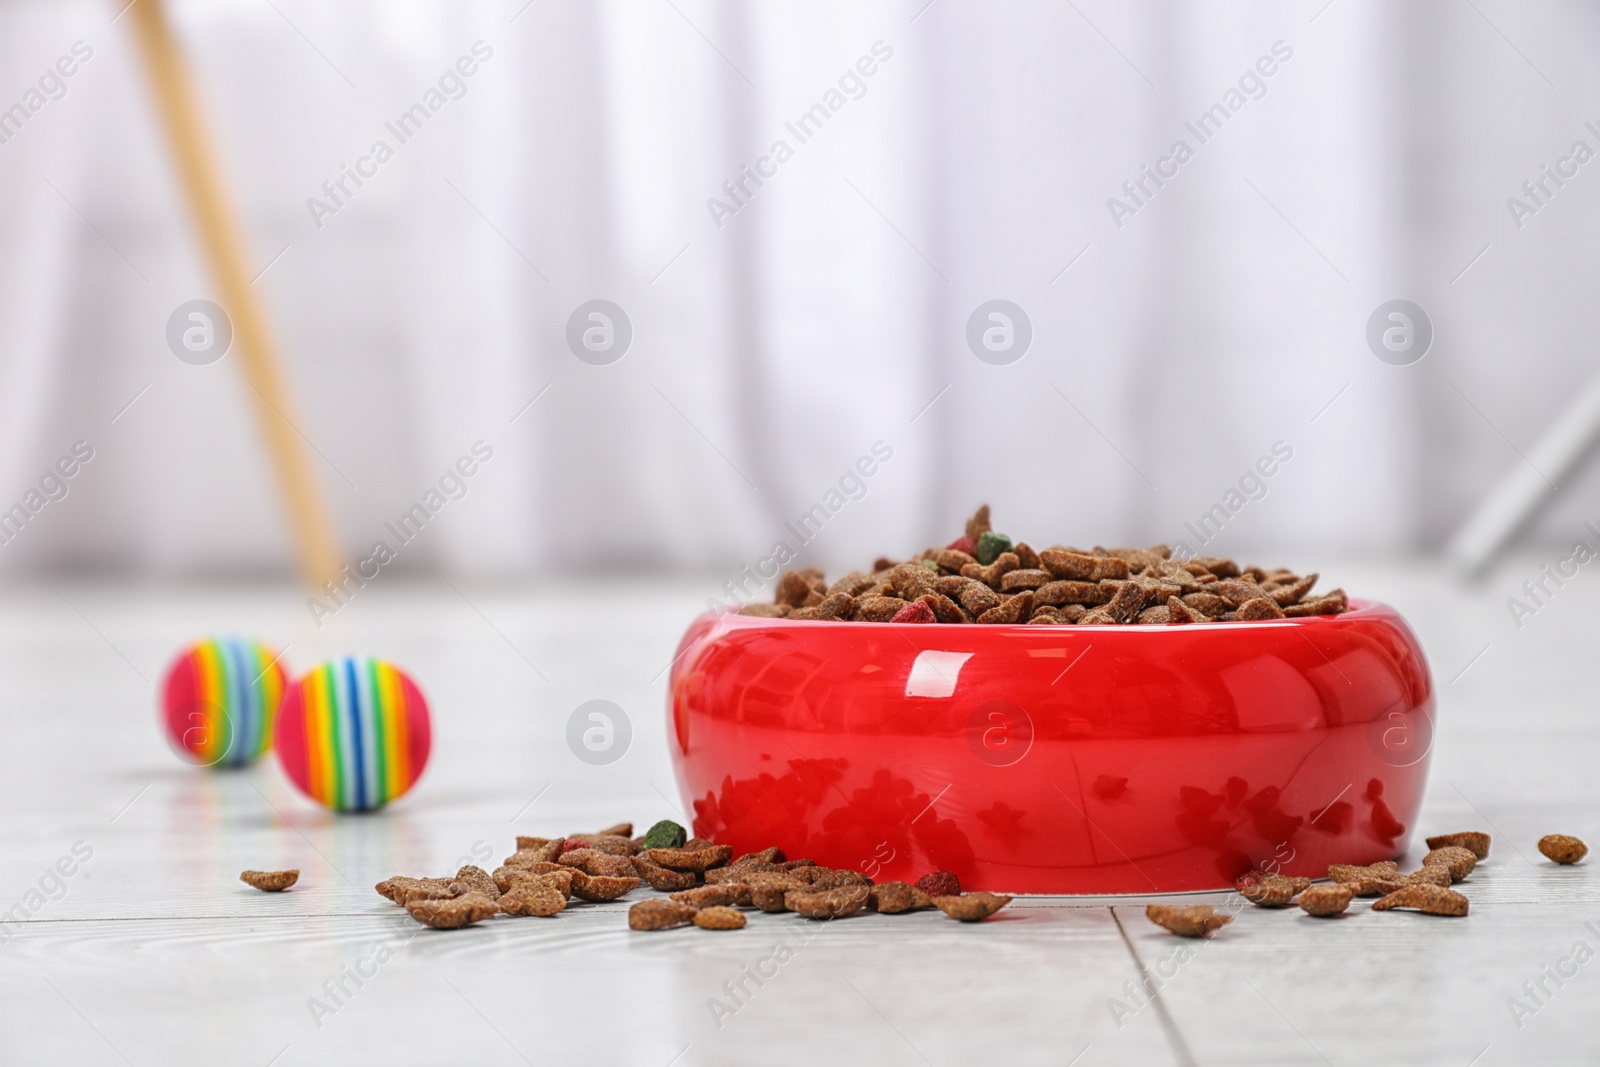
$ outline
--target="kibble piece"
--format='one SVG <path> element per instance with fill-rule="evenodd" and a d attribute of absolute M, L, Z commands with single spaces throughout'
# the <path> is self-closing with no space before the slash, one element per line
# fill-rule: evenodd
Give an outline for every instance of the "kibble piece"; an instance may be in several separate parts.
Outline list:
<path fill-rule="evenodd" d="M 603 902 L 617 899 L 638 886 L 641 880 L 637 877 L 591 876 L 579 869 L 573 868 L 572 894 L 582 899 L 593 902 Z"/>
<path fill-rule="evenodd" d="M 960 896 L 962 891 L 958 876 L 951 871 L 934 871 L 921 876 L 913 885 L 930 897 L 947 896 Z"/>
<path fill-rule="evenodd" d="M 744 616 L 770 618 L 783 618 L 788 616 L 792 610 L 788 605 L 759 603 L 750 603 L 742 605 L 737 614 Z"/>
<path fill-rule="evenodd" d="M 1209 621 L 1206 616 L 1190 606 L 1177 596 L 1172 596 L 1167 599 L 1168 622 L 1173 625 L 1197 623 Z"/>
<path fill-rule="evenodd" d="M 981 581 L 963 578 L 961 586 L 955 593 L 955 599 L 963 609 L 975 618 L 1000 605 L 1001 599 L 997 593 Z"/>
<path fill-rule="evenodd" d="M 775 845 L 768 848 L 743 854 L 733 861 L 731 865 L 736 867 L 753 863 L 774 863 L 783 861 L 786 857 L 782 850 Z"/>
<path fill-rule="evenodd" d="M 978 562 L 974 556 L 962 550 L 950 548 L 946 548 L 938 551 L 934 557 L 934 561 L 940 569 L 948 574 L 958 575 L 964 566 Z"/>
<path fill-rule="evenodd" d="M 1000 554 L 990 565 L 972 564 L 962 569 L 961 576 L 980 582 L 994 590 L 998 590 L 1004 576 L 1021 567 L 1020 560 L 1012 551 Z"/>
<path fill-rule="evenodd" d="M 489 873 L 474 865 L 465 865 L 459 869 L 451 888 L 458 896 L 473 892 L 493 898 L 499 895 L 497 884 Z"/>
<path fill-rule="evenodd" d="M 1450 873 L 1446 866 L 1423 867 L 1420 871 L 1402 875 L 1395 861 L 1381 861 L 1367 866 L 1336 864 L 1329 866 L 1328 877 L 1336 883 L 1350 885 L 1357 897 L 1373 897 L 1385 895 L 1406 886 L 1416 884 L 1428 884 L 1449 885 Z"/>
<path fill-rule="evenodd" d="M 1342 589 L 1337 589 L 1317 599 L 1304 601 L 1283 609 L 1287 617 L 1306 617 L 1310 616 L 1341 613 L 1349 608 L 1347 597 Z"/>
<path fill-rule="evenodd" d="M 1045 570 L 1018 569 L 1005 574 L 1001 580 L 1001 592 L 1017 591 L 1025 589 L 1036 589 L 1051 582 L 1051 576 Z"/>
<path fill-rule="evenodd" d="M 299 869 L 268 871 L 244 870 L 240 875 L 240 880 L 259 890 L 270 892 L 280 892 L 294 885 L 298 881 Z"/>
<path fill-rule="evenodd" d="M 1129 578 L 1132 569 L 1130 563 L 1126 560 L 1113 554 L 1108 556 L 1096 556 L 1094 569 L 1090 578 L 1095 581 L 1112 580 L 1119 581 Z"/>
<path fill-rule="evenodd" d="M 1458 892 L 1442 886 L 1418 884 L 1408 886 L 1387 895 L 1374 902 L 1371 908 L 1376 911 L 1384 911 L 1399 908 L 1413 908 L 1429 914 L 1448 916 L 1466 916 L 1469 908 L 1468 898 Z"/>
<path fill-rule="evenodd" d="M 1002 553 L 1011 552 L 1013 541 L 1007 535 L 991 530 L 983 531 L 976 539 L 976 554 L 977 562 L 981 565 L 987 565 L 993 563 Z"/>
<path fill-rule="evenodd" d="M 565 909 L 569 899 L 570 875 L 552 875 L 531 876 L 521 879 L 507 892 L 501 895 L 498 902 L 502 911 L 509 915 L 523 917 L 533 916 L 550 917 Z"/>
<path fill-rule="evenodd" d="M 747 874 L 762 872 L 776 872 L 784 869 L 781 864 L 756 861 L 710 869 L 704 872 L 703 877 L 706 884 L 717 884 L 744 881 Z M 676 886 L 676 890 L 694 886 L 696 877 L 693 872 L 683 872 L 689 881 L 686 885 Z M 670 872 L 676 874 L 680 872 Z"/>
<path fill-rule="evenodd" d="M 949 917 L 964 922 L 976 922 L 984 920 L 1011 902 L 1012 897 L 984 892 L 973 892 L 954 896 L 938 896 L 932 898 L 932 903 Z"/>
<path fill-rule="evenodd" d="M 629 877 L 636 874 L 630 857 L 612 855 L 585 848 L 563 853 L 558 862 L 562 865 L 578 868 L 591 875 L 613 877 Z"/>
<path fill-rule="evenodd" d="M 1469 849 L 1451 846 L 1432 850 L 1422 859 L 1423 867 L 1442 866 L 1448 870 L 1452 881 L 1458 882 L 1466 878 L 1476 866 L 1477 858 Z"/>
<path fill-rule="evenodd" d="M 645 849 L 682 847 L 687 838 L 687 832 L 684 827 L 670 820 L 660 820 L 646 832 L 644 839 Z"/>
<path fill-rule="evenodd" d="M 1410 885 L 1423 884 L 1449 887 L 1452 883 L 1450 871 L 1444 864 L 1421 867 L 1417 872 L 1367 878 L 1357 883 L 1349 883 L 1357 896 L 1366 897 L 1383 896 Z"/>
<path fill-rule="evenodd" d="M 967 622 L 967 618 L 961 607 L 953 600 L 948 597 L 938 593 L 928 593 L 918 598 L 920 602 L 927 604 L 934 613 L 937 622 L 947 624 L 959 624 Z"/>
<path fill-rule="evenodd" d="M 1236 880 L 1236 887 L 1243 896 L 1257 906 L 1271 908 L 1288 906 L 1296 896 L 1310 887 L 1310 879 L 1284 876 L 1276 873 L 1252 871 Z"/>
<path fill-rule="evenodd" d="M 793 890 L 806 888 L 803 884 L 791 882 L 764 884 L 749 884 L 749 903 L 763 912 L 772 913 L 781 913 L 789 910 L 786 900 L 786 895 Z"/>
<path fill-rule="evenodd" d="M 1336 883 L 1357 882 L 1370 877 L 1395 876 L 1399 874 L 1398 862 L 1385 860 L 1366 865 L 1333 864 L 1329 866 L 1328 877 Z"/>
<path fill-rule="evenodd" d="M 815 872 L 811 876 L 810 884 L 815 890 L 831 889 L 859 885 L 870 885 L 871 881 L 859 872 L 846 869 L 815 868 Z"/>
<path fill-rule="evenodd" d="M 925 593 L 937 591 L 935 573 L 927 568 L 914 564 L 907 563 L 894 566 L 888 573 L 889 584 L 895 596 L 907 601 L 913 601 Z"/>
<path fill-rule="evenodd" d="M 896 881 L 873 885 L 869 889 L 868 908 L 884 914 L 897 914 L 925 908 L 932 905 L 932 898 L 922 890 L 905 882 Z"/>
<path fill-rule="evenodd" d="M 1401 878 L 1397 862 L 1387 860 L 1368 865 L 1333 864 L 1328 867 L 1328 876 L 1334 883 L 1351 885 L 1356 896 L 1377 896 L 1392 890 L 1384 887 L 1387 882 Z"/>
<path fill-rule="evenodd" d="M 549 844 L 553 840 L 562 840 L 518 835 L 516 839 L 516 846 L 518 851 L 539 849 Z"/>
<path fill-rule="evenodd" d="M 1431 850 L 1447 847 L 1462 847 L 1471 850 L 1478 860 L 1486 859 L 1490 853 L 1491 838 L 1489 834 L 1481 832 L 1462 832 L 1426 838 L 1426 843 Z"/>
<path fill-rule="evenodd" d="M 743 928 L 747 921 L 745 915 L 731 907 L 723 906 L 711 906 L 699 910 L 693 917 L 694 926 L 709 930 L 730 930 Z"/>
<path fill-rule="evenodd" d="M 732 846 L 720 845 L 702 849 L 691 850 L 686 847 L 681 849 L 656 848 L 647 850 L 642 854 L 648 860 L 671 870 L 699 872 L 725 865 L 732 856 Z"/>
<path fill-rule="evenodd" d="M 451 880 L 433 878 L 419 879 L 397 876 L 377 884 L 377 891 L 403 907 L 416 900 L 439 899 L 451 899 L 456 895 L 450 888 Z"/>
<path fill-rule="evenodd" d="M 1248 601 L 1263 597 L 1263 591 L 1252 581 L 1241 577 L 1236 579 L 1223 580 L 1208 586 L 1207 592 L 1220 596 L 1230 609 L 1236 610 Z"/>
<path fill-rule="evenodd" d="M 524 867 L 518 867 L 503 865 L 491 873 L 491 877 L 500 893 L 508 891 L 519 881 L 525 878 L 554 871 L 566 871 L 571 870 L 554 863 L 541 863 Z"/>
<path fill-rule="evenodd" d="M 526 882 L 537 882 L 554 886 L 559 889 L 564 897 L 571 897 L 571 885 L 576 869 L 550 864 L 543 864 L 539 870 L 524 868 L 501 867 L 496 870 L 492 877 L 502 896 Z"/>
<path fill-rule="evenodd" d="M 1343 913 L 1348 907 L 1355 894 L 1353 886 L 1336 884 L 1314 885 L 1299 895 L 1298 904 L 1309 915 L 1320 917 L 1334 916 Z"/>
<path fill-rule="evenodd" d="M 694 887 L 697 878 L 693 872 L 681 872 L 669 870 L 641 856 L 636 856 L 632 858 L 634 873 L 654 889 L 666 891 L 679 891 Z"/>
<path fill-rule="evenodd" d="M 1035 604 L 1064 605 L 1073 604 L 1089 606 L 1103 605 L 1111 599 L 1116 590 L 1114 586 L 1103 585 L 1097 582 L 1062 580 L 1048 583 L 1035 591 Z"/>
<path fill-rule="evenodd" d="M 1143 609 L 1136 618 L 1136 622 L 1142 625 L 1169 624 L 1172 620 L 1168 607 L 1163 604 Z"/>
<path fill-rule="evenodd" d="M 530 858 L 536 862 L 552 862 L 558 858 L 566 848 L 566 840 L 558 838 L 548 842 L 530 854 Z"/>
<path fill-rule="evenodd" d="M 1094 576 L 1097 568 L 1097 559 L 1091 556 L 1058 549 L 1047 549 L 1038 553 L 1043 567 L 1053 576 L 1059 579 L 1088 582 L 1096 580 Z"/>
<path fill-rule="evenodd" d="M 564 840 L 555 839 L 535 848 L 521 849 L 503 860 L 503 865 L 512 867 L 525 866 L 543 862 L 554 862 L 562 855 Z"/>
<path fill-rule="evenodd" d="M 854 618 L 858 621 L 883 622 L 891 621 L 896 614 L 906 606 L 908 602 L 897 597 L 889 596 L 867 596 L 856 599 Z"/>
<path fill-rule="evenodd" d="M 803 608 L 814 596 L 819 603 L 822 599 L 815 591 L 806 576 L 796 571 L 787 571 L 780 577 L 775 593 L 775 603 L 781 604 L 794 608 Z"/>
<path fill-rule="evenodd" d="M 983 534 L 991 529 L 990 506 L 985 504 L 978 508 L 972 517 L 968 519 L 965 525 L 965 536 L 971 539 L 976 547 L 976 542 Z"/>
<path fill-rule="evenodd" d="M 788 909 L 808 919 L 831 919 L 849 916 L 862 909 L 869 898 L 869 886 L 857 885 L 827 890 L 801 889 L 790 890 L 786 893 L 784 902 Z M 754 886 L 751 894 L 754 901 Z"/>
<path fill-rule="evenodd" d="M 1206 592 L 1185 594 L 1180 598 L 1185 605 L 1199 612 L 1212 619 L 1217 618 L 1228 610 L 1228 604 L 1222 597 Z"/>
<path fill-rule="evenodd" d="M 1180 936 L 1203 937 L 1232 921 L 1232 916 L 1217 913 L 1211 905 L 1180 906 L 1152 904 L 1146 907 L 1146 916 L 1150 921 Z"/>
<path fill-rule="evenodd" d="M 1578 838 L 1569 835 L 1551 834 L 1540 839 L 1537 847 L 1542 854 L 1556 863 L 1564 865 L 1576 863 L 1585 857 L 1588 850 L 1586 844 Z"/>
<path fill-rule="evenodd" d="M 1265 597 L 1257 597 L 1244 603 L 1238 608 L 1236 618 L 1241 621 L 1258 621 L 1272 619 L 1281 619 L 1285 617 L 1283 610 L 1272 599 Z"/>
<path fill-rule="evenodd" d="M 1128 623 L 1142 607 L 1146 592 L 1135 582 L 1125 581 L 1118 586 L 1110 601 L 1104 607 L 1105 612 L 1117 623 Z"/>
<path fill-rule="evenodd" d="M 814 606 L 797 609 L 790 612 L 788 619 L 817 620 L 833 620 L 848 619 L 854 610 L 854 599 L 847 594 L 837 593 L 827 597 Z"/>
<path fill-rule="evenodd" d="M 1164 606 L 1167 598 L 1178 595 L 1184 591 L 1176 584 L 1164 581 L 1146 572 L 1129 579 L 1137 584 L 1144 593 L 1144 604 Z"/>
<path fill-rule="evenodd" d="M 1118 558 L 1125 561 L 1130 572 L 1137 573 L 1144 571 L 1162 562 L 1170 552 L 1169 546 L 1161 545 L 1149 550 L 1130 547 L 1117 547 L 1106 549 L 1096 546 L 1095 555 L 1102 557 Z"/>
<path fill-rule="evenodd" d="M 1010 596 L 998 606 L 984 613 L 977 621 L 984 624 L 1001 624 L 1010 625 L 1024 623 L 1031 614 L 1034 601 L 1033 591 L 1024 591 Z"/>
<path fill-rule="evenodd" d="M 629 911 L 629 927 L 634 930 L 649 931 L 664 929 L 688 923 L 693 920 L 697 909 L 691 906 L 664 899 L 657 898 L 638 902 L 632 905 Z"/>
<path fill-rule="evenodd" d="M 872 579 L 858 571 L 851 571 L 827 588 L 825 592 L 825 597 L 838 593 L 843 593 L 852 597 L 856 597 L 863 591 L 871 587 L 874 583 Z"/>
<path fill-rule="evenodd" d="M 463 896 L 442 900 L 436 899 L 414 900 L 406 905 L 407 912 L 420 923 L 438 929 L 457 929 L 489 918 L 498 913 L 500 908 L 496 901 L 478 893 L 470 893 Z"/>
<path fill-rule="evenodd" d="M 638 850 L 630 838 L 618 835 L 596 835 L 578 835 L 577 840 L 581 841 L 590 850 L 610 855 L 627 857 L 632 855 Z"/>
<path fill-rule="evenodd" d="M 895 624 L 936 624 L 938 620 L 936 614 L 928 603 L 920 598 L 909 603 L 894 614 L 889 621 Z"/>
<path fill-rule="evenodd" d="M 1280 607 L 1286 608 L 1299 602 L 1304 596 L 1315 584 L 1319 577 L 1315 572 L 1300 578 L 1296 579 L 1287 584 L 1281 584 L 1278 588 L 1271 590 L 1271 599 Z"/>
<path fill-rule="evenodd" d="M 748 898 L 748 887 L 741 883 L 724 883 L 713 885 L 707 885 L 696 888 L 672 893 L 670 899 L 699 908 L 731 905 Z"/>

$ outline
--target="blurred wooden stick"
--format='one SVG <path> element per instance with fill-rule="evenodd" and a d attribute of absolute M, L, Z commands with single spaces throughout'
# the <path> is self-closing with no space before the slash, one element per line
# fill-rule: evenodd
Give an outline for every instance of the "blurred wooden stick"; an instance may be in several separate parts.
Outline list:
<path fill-rule="evenodd" d="M 252 285 L 245 240 L 231 203 L 216 154 L 199 110 L 196 87 L 172 34 L 163 0 L 136 0 L 128 11 L 144 58 L 157 108 L 167 129 L 174 157 L 226 310 L 232 320 L 236 340 L 256 412 L 285 501 L 302 572 L 314 588 L 339 576 L 340 554 L 325 505 L 291 414 L 293 409 L 279 355 L 260 300 Z"/>

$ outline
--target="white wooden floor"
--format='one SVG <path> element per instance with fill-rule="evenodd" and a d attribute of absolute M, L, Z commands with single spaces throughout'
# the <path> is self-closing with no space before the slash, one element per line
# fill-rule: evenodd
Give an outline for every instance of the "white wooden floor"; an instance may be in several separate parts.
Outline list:
<path fill-rule="evenodd" d="M 459 933 L 421 930 L 370 889 L 384 875 L 451 871 L 467 857 L 503 857 L 514 836 L 677 816 L 663 728 L 664 671 L 683 625 L 717 583 L 656 586 L 642 594 L 611 588 L 371 587 L 318 632 L 291 587 L 177 591 L 70 584 L 10 589 L 0 603 L 0 910 L 38 905 L 29 920 L 1 927 L 0 1060 L 6 1064 L 528 1063 L 669 1065 L 778 1063 L 949 1064 L 1433 1064 L 1594 1063 L 1600 1060 L 1600 962 L 1586 962 L 1518 1025 L 1507 1003 L 1582 942 L 1600 951 L 1600 876 L 1594 862 L 1556 869 L 1532 847 L 1544 832 L 1575 833 L 1600 846 L 1600 581 L 1582 576 L 1518 632 L 1503 598 L 1538 566 L 1529 558 L 1479 592 L 1392 567 L 1323 566 L 1349 590 L 1391 601 L 1412 619 L 1432 660 L 1442 711 L 1423 830 L 1489 829 L 1495 853 L 1466 883 L 1473 914 L 1459 921 L 1365 910 L 1333 922 L 1248 908 L 1211 942 L 1181 942 L 1143 920 L 1141 899 L 1026 898 L 979 927 L 953 923 L 934 913 L 822 923 L 758 914 L 742 932 L 629 934 L 622 904 L 575 907 L 554 920 L 502 919 Z M 191 771 L 170 756 L 156 728 L 153 691 L 168 658 L 187 638 L 225 629 L 284 642 L 297 669 L 340 651 L 378 653 L 411 669 L 435 705 L 435 760 L 415 793 L 381 815 L 333 819 L 296 795 L 271 760 L 246 773 Z M 632 749 L 615 765 L 590 767 L 568 753 L 563 734 L 570 710 L 593 697 L 614 700 L 632 716 Z M 794 955 L 719 1027 L 707 1003 L 784 941 Z M 241 868 L 302 867 L 301 885 L 281 897 L 259 894 L 236 881 Z M 1128 994 L 1142 966 L 1160 971 L 1181 943 L 1195 950 L 1148 1005 Z M 385 959 L 360 987 L 347 978 L 334 1013 L 314 1018 L 309 1002 L 360 960 Z M 58 883 L 47 875 L 75 846 L 93 856 Z"/>

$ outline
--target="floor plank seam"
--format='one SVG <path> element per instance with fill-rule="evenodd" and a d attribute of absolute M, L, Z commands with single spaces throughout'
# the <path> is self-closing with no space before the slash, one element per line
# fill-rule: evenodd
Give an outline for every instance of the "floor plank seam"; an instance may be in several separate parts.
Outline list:
<path fill-rule="evenodd" d="M 1154 1008 L 1172 1052 L 1181 1067 L 1197 1067 L 1199 1066 L 1160 994 L 1160 984 L 1155 983 L 1153 988 L 1147 988 L 1147 993 Z M 1136 967 L 1141 986 L 1148 973 L 1115 907 L 1108 908 L 1119 933 Z"/>

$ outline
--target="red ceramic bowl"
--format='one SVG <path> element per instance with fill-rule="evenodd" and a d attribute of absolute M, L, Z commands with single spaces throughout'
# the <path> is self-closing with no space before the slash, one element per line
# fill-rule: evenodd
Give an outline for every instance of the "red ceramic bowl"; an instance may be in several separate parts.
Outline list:
<path fill-rule="evenodd" d="M 1029 893 L 1152 893 L 1226 888 L 1244 871 L 1259 866 L 1292 875 L 1323 876 L 1331 862 L 1367 863 L 1400 855 L 1409 844 L 1424 788 L 1433 729 L 1434 691 L 1423 653 L 1401 616 L 1384 604 L 1355 602 L 1345 615 L 1298 619 L 1171 626 L 983 626 L 808 622 L 706 614 L 684 636 L 668 687 L 671 745 L 680 789 L 692 807 L 695 833 L 744 851 L 776 844 L 791 856 L 862 871 L 877 880 L 913 879 L 933 869 L 953 870 L 966 888 Z"/>

